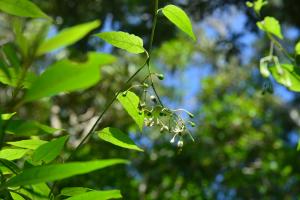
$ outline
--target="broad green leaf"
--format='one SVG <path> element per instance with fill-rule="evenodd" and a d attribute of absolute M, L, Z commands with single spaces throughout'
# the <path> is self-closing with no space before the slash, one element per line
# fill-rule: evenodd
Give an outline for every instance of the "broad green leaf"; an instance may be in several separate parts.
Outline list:
<path fill-rule="evenodd" d="M 31 120 L 10 120 L 8 124 L 7 125 L 6 132 L 12 134 L 20 135 L 25 136 L 30 136 L 40 134 L 52 134 L 57 131 L 62 129 L 57 129 L 52 127 L 46 126 L 48 125 L 40 124 L 39 122 Z"/>
<path fill-rule="evenodd" d="M 119 190 L 110 190 L 106 191 L 93 191 L 78 195 L 67 198 L 67 200 L 101 200 L 115 199 L 122 198 L 122 196 Z"/>
<path fill-rule="evenodd" d="M 122 94 L 119 94 L 117 98 L 120 102 L 124 108 L 127 112 L 137 124 L 140 130 L 142 130 L 144 121 L 144 113 L 139 113 L 138 106 L 140 101 L 138 96 L 134 93 L 130 91 L 128 91 L 127 90 L 126 95 Z"/>
<path fill-rule="evenodd" d="M 38 50 L 38 55 L 41 55 L 45 53 L 50 52 L 56 49 L 67 46 L 73 44 L 82 38 L 86 35 L 91 31 L 100 26 L 100 20 L 96 20 L 91 22 L 81 24 L 68 28 L 64 29 L 55 36 L 47 40 L 42 43 Z"/>
<path fill-rule="evenodd" d="M 60 154 L 64 147 L 66 140 L 67 142 L 68 136 L 64 136 L 44 144 L 38 147 L 34 152 L 32 156 L 33 162 L 37 162 L 35 163 L 41 162 L 48 163 L 52 161 Z"/>
<path fill-rule="evenodd" d="M 166 5 L 162 10 L 163 14 L 174 24 L 181 30 L 191 37 L 194 40 L 196 40 L 196 38 L 193 31 L 192 24 L 189 18 L 185 12 L 180 8 L 174 5 Z"/>
<path fill-rule="evenodd" d="M 69 92 L 82 89 L 85 89 L 97 83 L 100 79 L 100 66 L 102 65 L 109 64 L 115 61 L 115 57 L 108 54 L 99 53 L 93 52 L 88 53 L 88 61 L 83 63 L 76 63 L 66 59 L 58 62 L 47 68 L 45 72 L 41 74 L 32 85 L 29 89 L 25 95 L 25 101 L 29 102 L 35 100 L 45 97 L 53 96 L 61 92 Z"/>
<path fill-rule="evenodd" d="M 93 190 L 89 188 L 79 187 L 66 187 L 68 188 L 64 188 L 62 189 L 60 194 L 66 196 L 73 196 L 88 192 L 93 191 Z"/>
<path fill-rule="evenodd" d="M 45 183 L 39 183 L 34 185 L 26 186 L 22 187 L 25 189 L 21 189 L 20 192 L 25 195 L 29 197 L 30 199 L 35 200 L 49 200 L 49 198 L 48 196 L 50 192 L 50 190 L 49 186 Z"/>
<path fill-rule="evenodd" d="M 118 146 L 125 148 L 139 151 L 143 151 L 144 150 L 135 145 L 135 143 L 124 133 L 120 130 L 116 128 L 113 128 L 109 127 L 97 132 L 99 137 L 103 140 Z"/>
<path fill-rule="evenodd" d="M 137 54 L 145 52 L 145 50 L 143 46 L 143 41 L 140 37 L 124 32 L 119 31 L 117 32 L 103 32 L 95 35 L 97 36 L 110 44 L 114 46 L 125 50 L 131 53 L 133 53 Z"/>
<path fill-rule="evenodd" d="M 10 14 L 22 17 L 39 18 L 49 18 L 46 14 L 39 9 L 35 4 L 28 0 L 0 0 L 0 10 L 9 14 Z"/>
<path fill-rule="evenodd" d="M 29 140 L 22 140 L 14 142 L 8 142 L 6 143 L 16 147 L 28 149 L 34 150 L 38 148 L 40 146 L 46 143 L 47 143 L 47 141 L 36 139 L 33 139 Z"/>
<path fill-rule="evenodd" d="M 5 159 L 10 161 L 12 160 L 16 160 L 21 158 L 26 154 L 28 150 L 26 149 L 4 149 L 0 151 L 0 159 Z"/>
<path fill-rule="evenodd" d="M 263 21 L 259 22 L 257 22 L 257 26 L 262 30 L 266 32 L 274 35 L 281 39 L 283 39 L 283 34 L 282 36 L 281 28 L 280 24 L 278 20 L 272 17 L 265 17 Z"/>
<path fill-rule="evenodd" d="M 124 164 L 128 162 L 126 160 L 118 159 L 109 159 L 105 160 L 100 160 L 84 162 L 77 162 L 61 164 L 46 165 L 30 168 L 25 170 L 19 174 L 11 178 L 11 179 L 4 185 L 8 187 L 28 185 L 58 180 L 81 174 L 84 174 L 100 169 L 117 164 Z"/>
<path fill-rule="evenodd" d="M 296 55 L 300 55 L 300 41 L 296 44 L 295 49 L 295 51 Z"/>
<path fill-rule="evenodd" d="M 300 90 L 300 71 L 297 67 L 290 64 L 282 64 L 281 67 L 283 71 L 283 73 L 281 74 L 279 74 L 277 68 L 274 66 L 273 66 L 269 68 L 273 76 L 278 83 L 282 84 L 288 88 L 289 89 L 293 91 L 299 92 Z"/>
<path fill-rule="evenodd" d="M 265 0 L 256 0 L 254 3 L 254 8 L 255 12 L 259 14 L 263 6 L 267 5 L 269 3 Z"/>
<path fill-rule="evenodd" d="M 13 86 L 11 87 L 16 87 L 21 76 L 21 74 L 20 72 L 16 72 L 16 70 L 12 68 L 9 68 L 7 72 L 4 71 L 0 69 L 0 82 L 6 85 Z M 36 78 L 36 76 L 34 73 L 30 72 L 28 72 L 21 86 L 25 87 L 23 88 L 28 88 L 33 83 Z"/>

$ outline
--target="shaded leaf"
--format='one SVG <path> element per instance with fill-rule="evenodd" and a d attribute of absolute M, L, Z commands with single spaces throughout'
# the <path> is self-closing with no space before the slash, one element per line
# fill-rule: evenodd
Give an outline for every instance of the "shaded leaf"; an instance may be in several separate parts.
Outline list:
<path fill-rule="evenodd" d="M 127 112 L 137 124 L 140 130 L 142 130 L 144 121 L 144 114 L 143 112 L 139 113 L 138 106 L 140 101 L 138 96 L 134 93 L 130 91 L 127 91 L 125 97 L 123 94 L 119 94 L 117 98 L 120 102 L 124 108 Z"/>
<path fill-rule="evenodd" d="M 102 39 L 114 46 L 125 50 L 131 53 L 133 53 L 137 54 L 145 52 L 145 50 L 143 47 L 143 41 L 140 37 L 124 32 L 119 31 L 117 32 L 103 32 L 95 35 Z"/>
<path fill-rule="evenodd" d="M 163 14 L 174 24 L 181 30 L 191 37 L 194 40 L 196 40 L 196 38 L 193 32 L 192 24 L 189 18 L 185 12 L 180 8 L 174 5 L 166 5 L 162 10 Z"/>
<path fill-rule="evenodd" d="M 126 160 L 118 159 L 109 159 L 105 160 L 100 160 L 84 162 L 77 162 L 61 164 L 58 164 L 39 166 L 31 168 L 25 170 L 19 174 L 11 178 L 4 186 L 10 187 L 17 186 L 28 185 L 45 182 L 58 180 L 70 177 L 76 175 L 83 174 L 103 168 L 117 164 L 124 164 L 128 162 Z"/>
<path fill-rule="evenodd" d="M 16 160 L 21 158 L 26 154 L 28 150 L 26 149 L 4 149 L 0 151 L 0 159 L 5 159 L 10 161 L 12 160 Z"/>
<path fill-rule="evenodd" d="M 36 149 L 40 146 L 48 142 L 46 141 L 45 141 L 37 139 L 33 139 L 29 140 L 22 140 L 14 142 L 7 142 L 7 144 L 9 144 L 13 146 L 23 148 L 35 150 Z"/>
<path fill-rule="evenodd" d="M 89 188 L 79 187 L 66 187 L 68 188 L 64 188 L 62 189 L 60 194 L 66 196 L 73 196 L 88 192 L 89 192 L 93 190 Z"/>
<path fill-rule="evenodd" d="M 6 131 L 7 133 L 25 136 L 30 136 L 40 134 L 52 134 L 57 131 L 62 129 L 57 129 L 52 127 L 46 126 L 48 125 L 40 124 L 39 122 L 31 120 L 10 120 L 8 124 L 7 123 Z"/>
<path fill-rule="evenodd" d="M 125 148 L 139 151 L 143 151 L 144 150 L 135 145 L 135 143 L 124 133 L 120 130 L 116 128 L 113 128 L 109 127 L 97 132 L 98 136 L 103 140 L 118 146 Z"/>
<path fill-rule="evenodd" d="M 16 71 L 16 70 L 12 68 L 8 68 L 8 69 L 6 72 L 2 70 L 0 70 L 0 82 L 6 85 L 13 86 L 11 87 L 16 87 L 20 78 L 21 78 L 21 73 Z M 36 78 L 36 76 L 35 74 L 31 72 L 27 72 L 26 77 L 25 77 L 23 82 L 21 86 L 25 87 L 23 88 L 28 88 L 34 82 Z"/>
<path fill-rule="evenodd" d="M 263 21 L 259 22 L 257 22 L 257 26 L 262 30 L 268 33 L 270 33 L 276 36 L 281 39 L 283 39 L 283 34 L 282 36 L 281 28 L 280 24 L 278 20 L 272 17 L 265 17 Z"/>
<path fill-rule="evenodd" d="M 106 200 L 111 199 L 122 198 L 122 196 L 119 190 L 109 190 L 107 191 L 93 191 L 78 195 L 68 198 L 66 199 L 69 200 L 93 200 L 97 199 Z"/>
<path fill-rule="evenodd" d="M 64 136 L 44 144 L 38 147 L 34 152 L 32 156 L 33 162 L 37 162 L 35 163 L 41 162 L 48 163 L 54 160 L 60 153 L 62 151 L 66 141 L 67 141 L 68 137 L 69 136 Z"/>
<path fill-rule="evenodd" d="M 9 14 L 10 14 L 22 17 L 41 18 L 49 18 L 45 13 L 38 8 L 35 4 L 30 1 L 26 0 L 0 0 L 0 10 Z"/>
<path fill-rule="evenodd" d="M 87 88 L 97 83 L 100 79 L 100 65 L 110 64 L 115 61 L 115 57 L 108 54 L 97 53 L 95 52 L 90 52 L 88 55 L 88 61 L 84 63 L 76 63 L 66 59 L 58 62 L 47 68 L 45 72 L 39 77 L 36 80 L 29 89 L 25 95 L 25 101 L 31 101 L 46 97 L 52 96 L 61 92 L 68 92 Z"/>
<path fill-rule="evenodd" d="M 71 27 L 64 29 L 56 35 L 53 37 L 43 42 L 40 46 L 38 50 L 38 55 L 41 55 L 45 53 L 50 52 L 56 49 L 70 45 L 76 42 L 81 39 L 91 31 L 96 28 L 100 26 L 100 20 L 96 20 L 91 22 L 81 24 Z"/>

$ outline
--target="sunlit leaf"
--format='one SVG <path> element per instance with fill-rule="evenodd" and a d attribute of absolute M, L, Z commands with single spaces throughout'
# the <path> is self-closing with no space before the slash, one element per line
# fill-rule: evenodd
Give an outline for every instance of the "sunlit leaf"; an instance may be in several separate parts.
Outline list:
<path fill-rule="evenodd" d="M 0 10 L 9 14 L 10 14 L 23 17 L 40 18 L 49 18 L 45 13 L 38 8 L 35 4 L 28 0 L 0 0 Z"/>
<path fill-rule="evenodd" d="M 55 36 L 47 40 L 42 43 L 38 50 L 38 55 L 41 55 L 48 52 L 52 51 L 56 49 L 70 45 L 76 42 L 82 38 L 94 29 L 100 26 L 100 20 L 96 20 L 94 21 L 78 25 L 68 28 L 64 29 Z"/>
<path fill-rule="evenodd" d="M 52 96 L 61 92 L 68 92 L 83 89 L 90 87 L 95 84 L 100 80 L 100 66 L 102 65 L 109 64 L 115 61 L 115 57 L 108 54 L 97 53 L 95 52 L 90 52 L 88 55 L 88 61 L 81 63 L 76 63 L 66 59 L 58 62 L 47 68 L 45 72 L 41 74 L 32 85 L 27 92 L 25 96 L 25 101 L 31 101 L 46 97 Z"/>
<path fill-rule="evenodd" d="M 0 119 L 3 120 L 8 120 L 12 118 L 16 113 L 17 112 L 12 112 L 14 113 L 5 113 L 0 115 L 1 118 Z"/>
<path fill-rule="evenodd" d="M 67 200 L 93 200 L 97 199 L 101 200 L 116 199 L 122 198 L 122 196 L 119 190 L 110 190 L 106 191 L 93 191 L 78 195 L 67 198 Z"/>
<path fill-rule="evenodd" d="M 299 68 L 290 64 L 282 64 L 281 67 L 284 73 L 280 74 L 275 66 L 273 66 L 269 68 L 273 76 L 278 83 L 282 84 L 288 88 L 289 89 L 293 91 L 299 92 L 300 90 L 300 72 Z"/>
<path fill-rule="evenodd" d="M 117 164 L 124 164 L 128 162 L 126 160 L 118 159 L 109 159 L 105 160 L 100 160 L 84 162 L 77 162 L 61 164 L 46 165 L 30 168 L 25 170 L 19 174 L 11 178 L 5 185 L 5 186 L 9 187 L 27 185 L 58 180 L 62 179 L 81 174 L 83 174 L 103 168 Z"/>
<path fill-rule="evenodd" d="M 272 17 L 271 17 L 267 16 L 269 17 L 265 17 L 263 21 L 259 22 L 257 22 L 257 26 L 262 30 L 266 32 L 274 35 L 281 39 L 283 39 L 283 34 L 282 36 L 281 28 L 280 24 L 278 20 Z"/>
<path fill-rule="evenodd" d="M 47 141 L 36 139 L 32 139 L 30 140 L 22 140 L 14 142 L 7 142 L 7 144 L 9 144 L 13 146 L 22 148 L 35 150 L 36 149 L 40 146 L 46 143 L 47 143 Z"/>
<path fill-rule="evenodd" d="M 29 151 L 26 149 L 4 149 L 0 151 L 0 159 L 5 159 L 10 161 L 12 160 L 16 160 L 21 158 Z"/>
<path fill-rule="evenodd" d="M 110 44 L 114 46 L 125 50 L 131 53 L 133 53 L 137 54 L 145 52 L 145 50 L 143 46 L 143 41 L 140 37 L 124 32 L 119 31 L 117 32 L 103 32 L 95 35 L 97 36 Z"/>
<path fill-rule="evenodd" d="M 123 94 L 119 94 L 117 98 L 120 102 L 124 108 L 127 112 L 132 118 L 136 123 L 140 129 L 141 130 L 142 130 L 144 121 L 144 114 L 143 112 L 139 112 L 138 107 L 140 101 L 138 96 L 134 93 L 130 91 L 128 91 L 127 90 L 126 95 Z"/>
<path fill-rule="evenodd" d="M 295 47 L 295 51 L 296 55 L 300 55 L 300 42 L 298 42 Z"/>
<path fill-rule="evenodd" d="M 38 147 L 34 152 L 32 156 L 33 162 L 37 162 L 35 163 L 41 162 L 48 163 L 54 160 L 61 152 L 62 151 L 66 141 L 67 141 L 68 137 L 69 136 L 64 136 L 44 144 Z"/>
<path fill-rule="evenodd" d="M 109 127 L 97 132 L 98 136 L 103 140 L 118 146 L 125 148 L 139 151 L 143 151 L 143 149 L 139 148 L 127 135 L 120 130 L 116 128 L 113 128 Z"/>
<path fill-rule="evenodd" d="M 166 5 L 162 10 L 163 14 L 174 24 L 181 30 L 191 37 L 194 40 L 196 40 L 196 38 L 193 31 L 192 24 L 189 18 L 185 12 L 180 8 L 174 5 Z"/>

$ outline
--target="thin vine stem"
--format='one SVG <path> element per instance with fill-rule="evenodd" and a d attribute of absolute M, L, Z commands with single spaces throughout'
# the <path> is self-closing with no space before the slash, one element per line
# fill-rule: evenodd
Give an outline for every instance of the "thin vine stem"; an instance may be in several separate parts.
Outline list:
<path fill-rule="evenodd" d="M 147 55 L 147 59 L 143 65 L 128 79 L 124 85 L 115 95 L 104 109 L 93 125 L 89 132 L 86 135 L 80 142 L 79 144 L 71 154 L 65 161 L 72 159 L 76 154 L 78 151 L 94 132 L 97 128 L 101 120 L 106 113 L 117 98 L 118 95 L 127 88 L 129 83 L 136 77 L 143 68 L 147 65 L 147 66 L 151 81 L 151 86 L 159 101 L 162 106 L 162 103 L 158 95 L 153 82 L 151 74 L 150 66 L 150 62 L 152 49 L 155 33 L 156 26 L 157 22 L 158 4 L 159 0 L 155 0 L 154 18 L 153 21 L 150 39 L 150 42 Z M 53 199 L 53 192 L 57 182 L 54 182 L 49 193 L 49 197 Z"/>

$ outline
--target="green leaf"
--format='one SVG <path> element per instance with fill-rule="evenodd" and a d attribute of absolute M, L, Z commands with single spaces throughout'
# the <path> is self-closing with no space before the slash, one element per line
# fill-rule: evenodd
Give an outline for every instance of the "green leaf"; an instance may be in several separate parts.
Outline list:
<path fill-rule="evenodd" d="M 7 125 L 6 132 L 12 134 L 20 135 L 25 136 L 30 136 L 40 134 L 52 134 L 57 131 L 63 129 L 58 129 L 47 126 L 48 125 L 40 124 L 39 122 L 31 120 L 10 120 L 8 124 Z"/>
<path fill-rule="evenodd" d="M 0 115 L 1 118 L 0 119 L 3 120 L 9 120 L 17 113 L 15 112 L 11 113 L 5 113 Z"/>
<path fill-rule="evenodd" d="M 10 14 L 22 17 L 41 18 L 49 18 L 46 14 L 39 9 L 35 4 L 30 1 L 26 0 L 0 0 L 0 10 L 9 14 Z"/>
<path fill-rule="evenodd" d="M 6 85 L 13 86 L 11 87 L 16 87 L 21 76 L 21 73 L 16 71 L 16 70 L 12 68 L 8 68 L 8 69 L 6 72 L 2 70 L 0 70 L 0 82 Z M 35 81 L 36 77 L 36 75 L 35 74 L 31 72 L 27 72 L 26 75 L 26 76 L 22 84 L 23 87 L 26 88 L 30 87 L 31 84 Z"/>
<path fill-rule="evenodd" d="M 111 199 L 122 198 L 122 196 L 119 190 L 109 190 L 107 191 L 93 191 L 78 195 L 68 198 L 66 199 L 69 200 L 93 200 L 97 199 L 106 200 Z"/>
<path fill-rule="evenodd" d="M 14 142 L 8 142 L 6 143 L 16 147 L 28 149 L 34 150 L 38 148 L 40 146 L 48 142 L 46 141 L 45 141 L 37 139 L 33 139 L 29 140 L 22 140 Z"/>
<path fill-rule="evenodd" d="M 283 39 L 283 36 L 281 32 L 281 28 L 280 24 L 278 20 L 272 17 L 265 17 L 263 21 L 259 22 L 257 22 L 257 26 L 262 30 L 266 32 L 274 35 L 281 39 Z"/>
<path fill-rule="evenodd" d="M 123 107 L 136 123 L 138 126 L 140 130 L 142 130 L 144 121 L 144 113 L 139 113 L 138 106 L 140 101 L 138 96 L 134 93 L 129 91 L 127 91 L 125 97 L 123 94 L 119 94 L 117 98 L 119 100 Z"/>
<path fill-rule="evenodd" d="M 68 188 L 64 188 L 62 189 L 60 194 L 66 196 L 73 196 L 88 192 L 93 191 L 93 190 L 89 188 L 79 187 L 66 187 Z"/>
<path fill-rule="evenodd" d="M 25 101 L 29 102 L 35 100 L 45 97 L 53 96 L 61 92 L 69 92 L 82 89 L 85 89 L 97 83 L 100 79 L 100 70 L 99 66 L 111 63 L 115 61 L 115 57 L 108 54 L 98 53 L 94 52 L 90 52 L 88 55 L 88 61 L 83 63 L 76 63 L 66 59 L 58 62 L 47 68 L 45 72 L 39 77 L 36 80 L 29 89 L 25 95 Z"/>
<path fill-rule="evenodd" d="M 16 160 L 21 158 L 29 151 L 26 149 L 4 149 L 0 151 L 0 159 L 5 159 L 10 161 L 12 160 Z"/>
<path fill-rule="evenodd" d="M 196 38 L 193 31 L 192 24 L 189 18 L 185 12 L 180 8 L 174 5 L 166 5 L 162 10 L 163 14 L 174 24 L 181 30 L 191 37 L 194 40 L 196 40 Z"/>
<path fill-rule="evenodd" d="M 13 200 L 25 200 L 22 196 L 16 193 L 12 192 L 10 192 L 10 194 Z"/>
<path fill-rule="evenodd" d="M 259 14 L 263 6 L 267 5 L 267 1 L 263 0 L 256 0 L 254 3 L 254 9 L 257 14 Z"/>
<path fill-rule="evenodd" d="M 34 152 L 32 156 L 33 162 L 37 163 L 41 162 L 48 163 L 54 160 L 60 153 L 63 150 L 66 140 L 67 142 L 68 136 L 64 136 L 44 144 L 38 147 Z"/>
<path fill-rule="evenodd" d="M 25 170 L 19 174 L 11 178 L 5 185 L 6 187 L 10 187 L 28 185 L 45 182 L 54 181 L 67 178 L 75 175 L 84 174 L 100 169 L 117 164 L 124 164 L 128 162 L 126 160 L 118 159 L 108 159 L 106 160 L 100 160 L 84 162 L 77 162 L 61 164 L 46 165 L 30 168 Z"/>
<path fill-rule="evenodd" d="M 300 41 L 296 44 L 295 49 L 295 51 L 296 55 L 300 55 Z"/>
<path fill-rule="evenodd" d="M 143 151 L 144 150 L 135 145 L 135 143 L 124 133 L 120 130 L 116 128 L 113 128 L 109 127 L 97 132 L 98 136 L 103 140 L 118 146 L 125 148 L 139 151 Z"/>
<path fill-rule="evenodd" d="M 299 68 L 290 64 L 282 64 L 281 67 L 283 71 L 283 73 L 281 74 L 279 74 L 277 69 L 276 66 L 273 66 L 269 68 L 273 76 L 277 82 L 285 86 L 289 89 L 293 91 L 300 92 L 300 72 Z"/>
<path fill-rule="evenodd" d="M 82 38 L 86 35 L 91 31 L 100 26 L 100 20 L 96 20 L 91 22 L 81 24 L 68 28 L 64 29 L 56 35 L 53 37 L 43 42 L 39 48 L 37 54 L 40 55 L 47 53 L 59 48 L 67 46 L 73 44 Z"/>
<path fill-rule="evenodd" d="M 95 35 L 97 36 L 110 44 L 114 46 L 125 50 L 131 53 L 137 54 L 145 52 L 145 50 L 143 46 L 143 41 L 140 37 L 124 32 L 119 31 L 117 32 L 103 32 Z"/>

